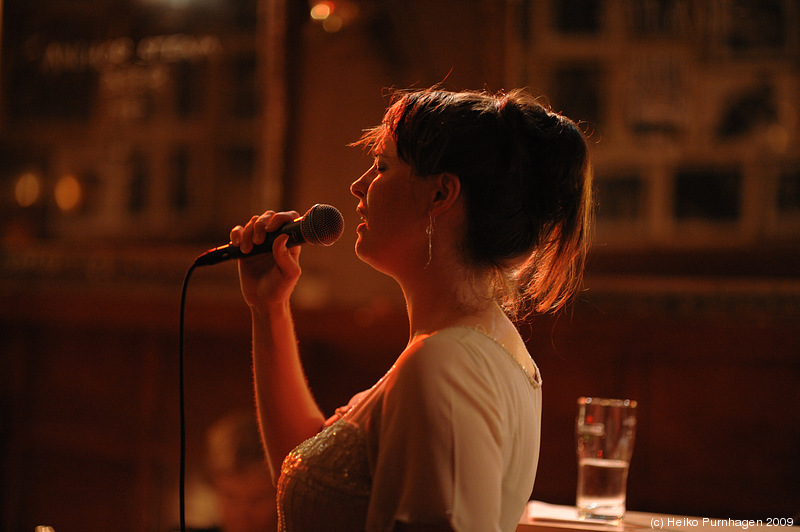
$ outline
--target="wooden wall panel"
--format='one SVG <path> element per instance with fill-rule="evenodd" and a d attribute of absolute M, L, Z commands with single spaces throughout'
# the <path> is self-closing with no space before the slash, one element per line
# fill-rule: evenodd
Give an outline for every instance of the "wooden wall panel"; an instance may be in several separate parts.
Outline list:
<path fill-rule="evenodd" d="M 549 502 L 573 504 L 576 475 L 573 428 L 578 395 L 629 397 L 640 401 L 638 433 L 629 483 L 629 502 L 632 509 L 724 517 L 758 517 L 794 515 L 800 490 L 795 477 L 800 466 L 792 430 L 799 425 L 800 339 L 796 314 L 723 310 L 690 312 L 662 297 L 649 298 L 644 306 L 640 296 L 600 293 L 592 301 L 556 318 L 536 318 L 522 329 L 545 380 L 542 449 L 534 497 Z M 30 530 L 38 524 L 52 524 L 59 531 L 164 531 L 177 524 L 178 427 L 177 308 L 171 295 L 83 289 L 31 292 L 0 311 L 2 451 L 2 530 Z M 186 339 L 187 465 L 193 479 L 201 475 L 204 431 L 216 419 L 234 409 L 253 409 L 248 314 L 239 300 L 202 293 L 190 299 Z M 296 312 L 297 329 L 310 384 L 326 413 L 373 383 L 388 368 L 405 343 L 408 322 L 400 309 L 331 308 Z"/>

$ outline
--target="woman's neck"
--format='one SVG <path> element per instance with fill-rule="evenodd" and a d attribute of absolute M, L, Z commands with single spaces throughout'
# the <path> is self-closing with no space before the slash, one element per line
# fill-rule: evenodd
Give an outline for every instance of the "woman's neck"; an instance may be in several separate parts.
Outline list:
<path fill-rule="evenodd" d="M 463 273 L 459 274 L 453 271 L 432 270 L 421 275 L 415 283 L 401 283 L 406 302 L 410 329 L 409 341 L 423 335 L 455 325 L 482 326 L 492 322 L 502 311 L 494 301 L 492 287 L 488 275 L 472 277 Z"/>

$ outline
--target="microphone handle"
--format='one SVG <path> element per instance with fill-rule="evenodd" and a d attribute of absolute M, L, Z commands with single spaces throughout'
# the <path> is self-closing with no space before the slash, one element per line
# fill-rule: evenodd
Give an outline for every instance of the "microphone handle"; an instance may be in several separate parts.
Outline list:
<path fill-rule="evenodd" d="M 207 251 L 195 259 L 194 266 L 203 266 L 214 265 L 229 260 L 242 258 L 272 252 L 272 245 L 277 237 L 284 234 L 288 234 L 289 238 L 286 245 L 288 247 L 293 247 L 305 243 L 306 241 L 302 233 L 301 226 L 302 221 L 300 219 L 286 223 L 277 231 L 267 233 L 264 243 L 254 245 L 253 249 L 247 254 L 241 252 L 240 248 L 230 243 Z"/>

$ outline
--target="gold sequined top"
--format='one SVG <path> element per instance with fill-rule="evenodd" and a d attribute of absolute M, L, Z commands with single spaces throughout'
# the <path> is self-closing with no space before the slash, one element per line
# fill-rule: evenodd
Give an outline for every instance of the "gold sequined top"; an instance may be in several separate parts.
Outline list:
<path fill-rule="evenodd" d="M 316 436 L 307 440 L 291 452 L 284 461 L 278 486 L 280 494 L 279 518 L 281 530 L 313 531 L 318 530 L 321 522 L 325 522 L 327 516 L 336 520 L 335 530 L 350 531 L 363 531 L 371 487 L 371 476 L 366 457 L 366 439 L 362 429 L 340 418 Z M 287 511 L 291 519 L 287 521 Z"/>
<path fill-rule="evenodd" d="M 530 496 L 538 458 L 541 405 L 541 381 L 538 374 L 529 375 L 502 346 L 480 331 L 465 328 L 446 329 L 410 346 L 381 380 L 337 412 L 320 433 L 299 445 L 284 460 L 278 485 L 279 531 L 389 531 L 396 521 L 426 523 L 448 521 L 455 530 L 513 531 Z"/>

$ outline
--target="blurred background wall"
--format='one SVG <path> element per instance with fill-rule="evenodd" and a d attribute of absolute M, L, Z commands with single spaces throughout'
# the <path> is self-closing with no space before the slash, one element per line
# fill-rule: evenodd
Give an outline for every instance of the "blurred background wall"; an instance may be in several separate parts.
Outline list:
<path fill-rule="evenodd" d="M 348 144 L 382 117 L 386 87 L 429 86 L 496 90 L 524 86 L 575 120 L 589 133 L 596 168 L 598 215 L 584 293 L 566 314 L 532 319 L 521 326 L 545 381 L 543 448 L 533 498 L 572 505 L 576 475 L 572 430 L 578 395 L 603 395 L 639 399 L 641 417 L 629 484 L 629 509 L 696 515 L 744 518 L 786 517 L 800 513 L 800 455 L 797 451 L 800 385 L 800 3 L 790 0 L 298 0 L 6 0 L 2 6 L 0 157 L 0 529 L 14 531 L 49 523 L 59 532 L 104 530 L 163 531 L 178 524 L 178 315 L 182 279 L 196 255 L 227 240 L 229 228 L 270 207 L 304 210 L 318 202 L 334 204 L 345 214 L 346 234 L 330 249 L 303 248 L 304 277 L 295 297 L 298 332 L 310 383 L 326 413 L 375 382 L 406 343 L 407 327 L 399 291 L 392 282 L 360 263 L 352 252 L 357 215 L 347 186 L 370 165 L 369 158 Z M 231 410 L 252 409 L 248 315 L 238 295 L 235 264 L 197 269 L 189 286 L 186 311 L 187 521 L 199 527 L 215 519 L 202 473 L 204 432 L 211 423 Z"/>

